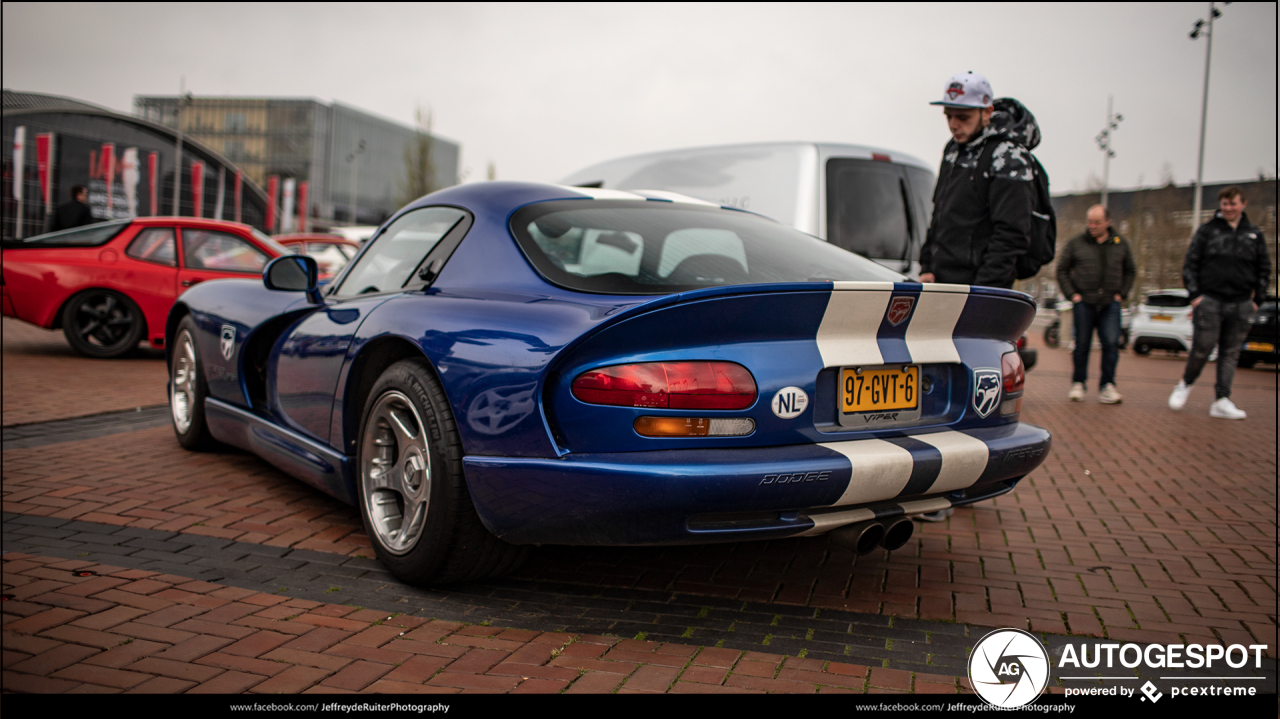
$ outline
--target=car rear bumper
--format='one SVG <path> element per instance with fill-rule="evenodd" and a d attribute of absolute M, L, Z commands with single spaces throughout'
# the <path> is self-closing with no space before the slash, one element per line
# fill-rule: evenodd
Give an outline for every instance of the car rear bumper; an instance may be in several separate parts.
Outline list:
<path fill-rule="evenodd" d="M 976 502 L 1010 491 L 1015 483 L 1042 463 L 1052 442 L 1048 431 L 1025 423 L 999 427 L 912 435 L 908 437 L 747 449 L 666 450 L 628 453 L 568 455 L 559 459 L 468 456 L 463 459 L 468 485 L 481 520 L 493 534 L 515 544 L 634 545 L 702 543 L 819 534 L 852 522 L 923 513 Z"/>

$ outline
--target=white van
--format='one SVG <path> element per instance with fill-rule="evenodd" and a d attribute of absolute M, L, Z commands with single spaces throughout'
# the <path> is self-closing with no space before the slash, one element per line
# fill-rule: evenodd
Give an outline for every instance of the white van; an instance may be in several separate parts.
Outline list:
<path fill-rule="evenodd" d="M 762 214 L 912 276 L 919 275 L 918 255 L 931 217 L 935 174 L 919 159 L 890 150 L 853 145 L 795 142 L 780 142 L 701 147 L 636 155 L 600 163 L 575 172 L 561 181 L 563 185 L 625 190 L 665 190 Z"/>

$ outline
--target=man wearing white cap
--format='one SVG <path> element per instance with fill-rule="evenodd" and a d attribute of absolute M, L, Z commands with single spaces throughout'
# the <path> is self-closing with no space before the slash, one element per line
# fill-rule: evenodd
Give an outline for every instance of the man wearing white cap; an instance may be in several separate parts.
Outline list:
<path fill-rule="evenodd" d="M 934 197 L 933 217 L 920 255 L 921 281 L 1011 288 L 1020 271 L 1019 262 L 1026 256 L 1030 244 L 1036 193 L 1031 150 L 1039 144 L 1040 134 L 1033 115 L 1015 99 L 995 98 L 989 82 L 982 76 L 968 71 L 951 77 L 940 100 L 929 104 L 943 106 L 952 139 L 946 146 Z"/>

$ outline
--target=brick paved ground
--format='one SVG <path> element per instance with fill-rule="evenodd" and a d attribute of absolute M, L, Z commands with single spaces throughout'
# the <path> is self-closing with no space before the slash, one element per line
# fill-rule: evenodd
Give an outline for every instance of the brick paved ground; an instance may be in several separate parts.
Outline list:
<path fill-rule="evenodd" d="M 704 597 L 706 605 L 772 606 L 782 618 L 793 607 L 820 618 L 824 612 L 851 612 L 909 621 L 1021 627 L 1040 632 L 1108 637 L 1115 640 L 1266 643 L 1269 657 L 1276 657 L 1276 375 L 1273 367 L 1238 372 L 1234 400 L 1251 418 L 1241 423 L 1208 418 L 1212 364 L 1182 414 L 1164 409 L 1165 397 L 1183 367 L 1180 358 L 1122 356 L 1118 384 L 1126 399 L 1120 406 L 1097 405 L 1095 387 L 1084 404 L 1066 402 L 1070 361 L 1065 351 L 1041 349 L 1040 365 L 1031 371 L 1023 419 L 1052 429 L 1055 445 L 1045 465 L 1009 495 L 957 513 L 946 524 L 924 525 L 906 548 L 892 554 L 855 558 L 820 538 L 666 549 L 540 548 L 511 584 L 572 583 L 613 596 L 652 591 Z M 356 557 L 369 555 L 368 544 L 354 512 L 240 452 L 196 456 L 179 450 L 167 427 L 157 427 L 99 438 L 4 451 L 3 510 L 20 514 L 130 527 Z M 715 644 L 723 629 L 706 622 L 682 636 L 691 644 Z M 793 637 L 798 643 L 776 651 L 794 653 L 804 637 Z M 9 405 L 8 365 L 4 404 Z M 6 623 L 14 616 L 5 602 Z"/>
<path fill-rule="evenodd" d="M 165 386 L 167 375 L 162 351 L 151 350 L 140 346 L 133 356 L 112 360 L 95 360 L 82 357 L 72 350 L 60 330 L 47 330 L 4 316 L 0 329 L 3 345 L 2 377 L 3 401 L 0 416 L 4 427 L 167 403 Z"/>
<path fill-rule="evenodd" d="M 966 679 L 768 653 L 591 635 L 545 632 L 443 621 L 262 593 L 164 574 L 77 561 L 10 553 L 3 556 L 4 681 L 5 689 L 38 693 L 435 693 L 832 693 L 961 693 L 969 691 Z"/>

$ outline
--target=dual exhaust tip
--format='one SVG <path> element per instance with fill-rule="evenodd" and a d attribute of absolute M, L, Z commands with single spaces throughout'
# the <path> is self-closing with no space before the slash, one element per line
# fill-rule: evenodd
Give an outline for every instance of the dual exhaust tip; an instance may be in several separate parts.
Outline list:
<path fill-rule="evenodd" d="M 837 545 L 850 549 L 858 555 L 865 555 L 879 548 L 891 551 L 901 548 L 909 541 L 914 532 L 914 524 L 909 517 L 899 517 L 894 519 L 884 520 L 869 520 L 844 526 L 831 531 L 827 534 Z"/>

